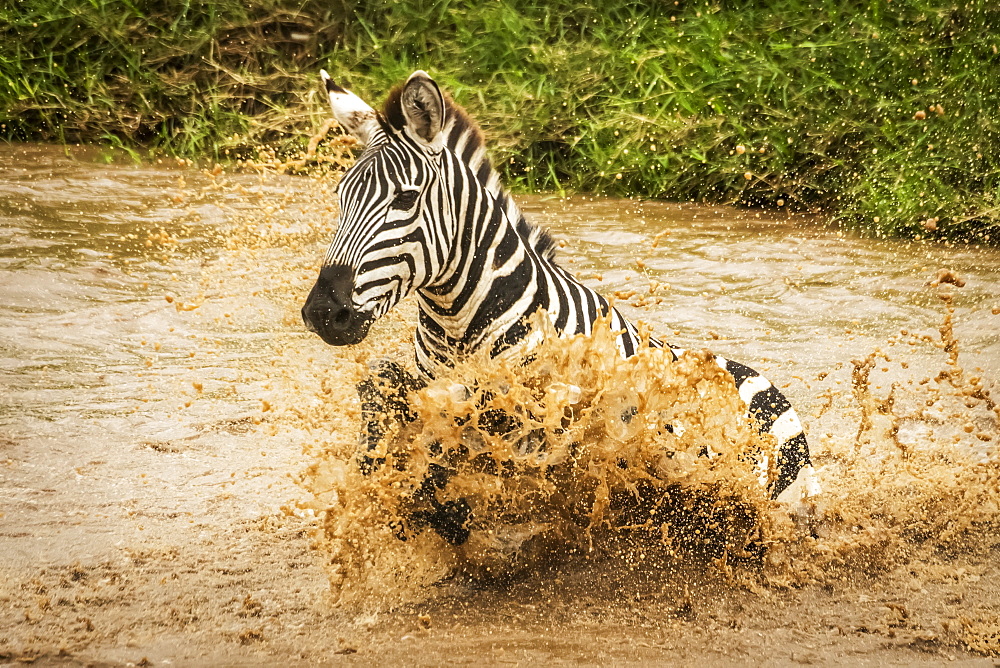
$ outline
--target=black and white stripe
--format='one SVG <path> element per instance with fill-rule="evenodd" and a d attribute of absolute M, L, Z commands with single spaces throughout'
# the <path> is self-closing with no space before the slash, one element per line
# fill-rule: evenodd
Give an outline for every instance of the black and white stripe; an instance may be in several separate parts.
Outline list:
<path fill-rule="evenodd" d="M 582 284 L 554 261 L 555 244 L 544 230 L 529 224 L 504 189 L 487 156 L 483 135 L 462 109 L 443 96 L 434 82 L 423 72 L 415 72 L 403 86 L 392 92 L 381 113 L 375 112 L 351 93 L 325 79 L 336 117 L 367 146 L 356 163 L 346 172 L 339 186 L 341 222 L 323 264 L 355 275 L 347 309 L 374 320 L 409 294 L 415 294 L 419 315 L 415 339 L 417 366 L 428 379 L 472 352 L 485 348 L 495 357 L 525 342 L 528 332 L 526 319 L 540 309 L 545 311 L 559 333 L 590 333 L 599 315 L 610 313 L 611 328 L 621 331 L 617 344 L 623 356 L 632 356 L 642 343 L 637 329 L 600 295 Z M 770 488 L 775 497 L 792 483 L 804 467 L 811 476 L 809 452 L 801 425 L 786 397 L 759 373 L 741 364 L 717 356 L 718 363 L 732 375 L 749 412 L 761 430 L 776 436 L 779 475 Z"/>

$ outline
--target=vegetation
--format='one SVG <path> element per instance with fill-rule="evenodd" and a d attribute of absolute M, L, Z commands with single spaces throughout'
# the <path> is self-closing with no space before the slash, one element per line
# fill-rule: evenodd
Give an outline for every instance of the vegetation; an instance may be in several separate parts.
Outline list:
<path fill-rule="evenodd" d="M 592 5 L 568 0 L 401 0 L 397 2 L 353 2 L 349 0 L 23 0 L 0 6 L 0 135 L 10 139 L 102 141 L 212 159 L 240 156 L 267 141 L 279 151 L 298 145 L 326 118 L 315 75 L 320 66 L 373 102 L 416 67 L 426 69 L 482 122 L 495 145 L 494 156 L 515 189 L 569 191 L 826 210 L 843 224 L 886 235 L 1000 241 L 1000 11 L 992 0 L 803 0 L 679 2 L 610 0 Z"/>

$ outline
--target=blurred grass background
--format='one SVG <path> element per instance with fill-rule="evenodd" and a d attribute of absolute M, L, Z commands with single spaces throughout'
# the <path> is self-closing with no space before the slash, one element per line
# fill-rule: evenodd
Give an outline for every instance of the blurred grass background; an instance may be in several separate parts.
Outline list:
<path fill-rule="evenodd" d="M 387 90 L 417 68 L 426 69 L 485 126 L 496 161 L 515 190 L 594 193 L 822 211 L 842 225 L 880 235 L 1000 243 L 1000 8 L 991 0 L 798 0 L 693 2 L 614 0 L 591 4 L 566 0 L 411 0 L 371 2 L 296 0 L 9 0 L 0 5 L 0 136 L 9 140 L 98 142 L 136 152 L 140 149 L 211 161 L 253 156 L 263 145 L 280 154 L 299 150 L 328 115 L 316 81 L 321 66 L 377 107 Z"/>

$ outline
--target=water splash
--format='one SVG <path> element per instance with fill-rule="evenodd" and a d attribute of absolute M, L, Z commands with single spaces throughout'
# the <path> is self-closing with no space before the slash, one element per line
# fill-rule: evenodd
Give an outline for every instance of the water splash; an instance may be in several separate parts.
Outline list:
<path fill-rule="evenodd" d="M 786 508 L 767 499 L 752 469 L 758 450 L 768 448 L 744 421 L 742 404 L 707 353 L 696 353 L 673 365 L 656 350 L 622 361 L 602 328 L 592 338 L 559 338 L 548 332 L 528 363 L 474 358 L 412 397 L 418 420 L 396 432 L 382 447 L 386 463 L 370 476 L 362 475 L 356 459 L 362 422 L 354 385 L 367 375 L 369 363 L 387 354 L 399 362 L 410 358 L 412 310 L 405 305 L 382 320 L 365 343 L 336 353 L 306 338 L 281 347 L 269 417 L 273 433 L 297 433 L 313 464 L 299 478 L 310 498 L 291 511 L 317 516 L 315 546 L 329 573 L 333 592 L 338 601 L 376 610 L 430 595 L 430 585 L 456 575 L 483 581 L 533 577 L 559 562 L 572 572 L 612 555 L 629 554 L 622 564 L 655 570 L 680 560 L 722 573 L 745 587 L 838 586 L 910 568 L 919 579 L 989 553 L 1000 534 L 1000 478 L 997 461 L 998 415 L 989 378 L 966 371 L 955 328 L 958 279 L 953 272 L 943 272 L 925 288 L 927 302 L 943 306 L 937 336 L 904 331 L 843 367 L 826 368 L 810 386 L 818 408 L 805 418 L 823 495 L 809 508 Z M 336 211 L 318 195 L 297 203 L 313 218 L 284 214 L 250 216 L 227 243 L 231 253 L 265 256 L 278 246 L 304 254 L 330 231 Z M 418 491 L 433 464 L 452 472 L 437 501 L 466 500 L 473 509 L 470 541 L 456 548 L 412 518 L 427 508 Z M 988 641 L 990 618 L 954 619 L 949 628 L 969 648 Z M 295 301 L 310 280 L 310 268 L 301 257 L 271 295 Z M 498 433 L 480 427 L 482 415 L 495 410 L 517 417 L 517 427 Z M 303 227 L 299 236 L 287 235 L 290 220 Z"/>

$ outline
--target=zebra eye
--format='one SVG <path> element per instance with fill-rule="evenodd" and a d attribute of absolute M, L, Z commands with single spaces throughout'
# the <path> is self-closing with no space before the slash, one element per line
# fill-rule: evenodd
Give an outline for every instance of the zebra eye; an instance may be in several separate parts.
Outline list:
<path fill-rule="evenodd" d="M 411 208 L 415 203 L 419 195 L 419 191 L 415 190 L 399 190 L 390 205 L 390 209 L 406 210 Z"/>

